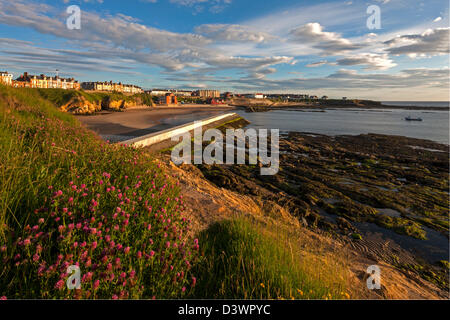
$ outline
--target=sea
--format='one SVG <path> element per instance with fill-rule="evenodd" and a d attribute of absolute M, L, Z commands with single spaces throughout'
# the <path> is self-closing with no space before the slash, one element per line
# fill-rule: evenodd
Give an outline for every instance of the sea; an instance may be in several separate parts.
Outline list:
<path fill-rule="evenodd" d="M 409 106 L 428 107 L 449 107 L 450 103 L 449 101 L 384 101 L 381 103 L 385 105 L 400 106 Z"/>
<path fill-rule="evenodd" d="M 237 112 L 251 123 L 248 127 L 258 129 L 278 129 L 282 132 L 289 131 L 315 133 L 329 135 L 355 135 L 373 133 L 391 135 L 397 135 L 429 140 L 449 145 L 449 111 L 426 110 L 430 107 L 448 107 L 450 102 L 382 102 L 387 105 L 412 106 L 419 106 L 424 108 L 420 110 L 380 109 L 325 109 L 323 113 L 317 110 L 307 109 L 301 111 L 292 109 L 278 110 L 251 113 L 244 110 L 237 110 Z M 421 117 L 423 121 L 405 121 L 408 116 L 415 118 Z"/>

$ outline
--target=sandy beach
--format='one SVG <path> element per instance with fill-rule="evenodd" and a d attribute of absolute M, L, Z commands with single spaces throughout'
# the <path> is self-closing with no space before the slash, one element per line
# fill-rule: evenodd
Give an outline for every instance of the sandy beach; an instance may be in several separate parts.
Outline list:
<path fill-rule="evenodd" d="M 209 105 L 181 105 L 177 107 L 168 107 L 160 106 L 151 108 L 149 107 L 140 107 L 127 109 L 123 112 L 114 112 L 104 111 L 94 115 L 84 116 L 86 115 L 76 117 L 89 128 L 104 138 L 113 141 L 120 141 L 170 128 L 179 125 L 232 111 L 235 107 L 224 105 L 219 106 Z"/>

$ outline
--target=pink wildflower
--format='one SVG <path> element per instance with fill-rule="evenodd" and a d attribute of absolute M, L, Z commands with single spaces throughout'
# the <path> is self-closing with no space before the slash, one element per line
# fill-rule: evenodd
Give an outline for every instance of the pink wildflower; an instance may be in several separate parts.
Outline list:
<path fill-rule="evenodd" d="M 55 288 L 60 290 L 63 289 L 64 285 L 64 281 L 63 280 L 59 280 L 55 285 Z"/>

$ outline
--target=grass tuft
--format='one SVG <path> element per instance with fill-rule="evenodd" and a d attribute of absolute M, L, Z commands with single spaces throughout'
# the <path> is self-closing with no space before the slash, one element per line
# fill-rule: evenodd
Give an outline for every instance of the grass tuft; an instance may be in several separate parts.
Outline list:
<path fill-rule="evenodd" d="M 203 274 L 191 295 L 196 298 L 239 299 L 344 299 L 350 297 L 346 291 L 346 274 L 343 267 L 323 256 L 314 255 L 303 249 L 301 251 L 295 236 L 290 235 L 286 230 L 277 230 L 260 223 L 245 218 L 231 219 L 214 224 L 200 235 L 199 240 L 202 245 L 203 260 L 195 269 L 197 274 Z"/>

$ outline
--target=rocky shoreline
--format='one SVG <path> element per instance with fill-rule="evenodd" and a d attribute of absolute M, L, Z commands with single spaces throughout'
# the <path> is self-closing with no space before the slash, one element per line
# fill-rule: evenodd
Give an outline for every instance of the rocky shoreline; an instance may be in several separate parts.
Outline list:
<path fill-rule="evenodd" d="M 372 134 L 353 136 L 338 136 L 334 137 L 316 134 L 290 132 L 280 138 L 280 172 L 274 176 L 260 176 L 259 166 L 241 165 L 199 165 L 198 167 L 206 179 L 218 186 L 254 198 L 274 207 L 281 206 L 309 229 L 327 235 L 374 260 L 388 263 L 407 273 L 412 273 L 448 291 L 448 240 L 449 224 L 448 217 L 449 195 L 449 146 L 425 140 L 404 137 Z"/>

